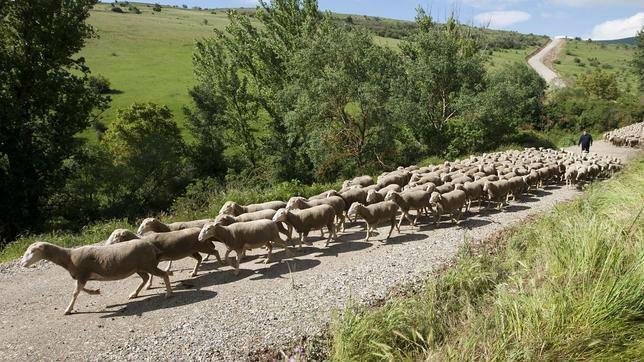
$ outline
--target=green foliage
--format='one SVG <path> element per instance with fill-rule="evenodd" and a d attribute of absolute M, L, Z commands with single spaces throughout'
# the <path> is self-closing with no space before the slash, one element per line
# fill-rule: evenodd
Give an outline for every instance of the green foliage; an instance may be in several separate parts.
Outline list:
<path fill-rule="evenodd" d="M 524 224 L 478 250 L 465 243 L 455 265 L 436 277 L 428 280 L 424 291 L 412 296 L 394 298 L 380 307 L 369 309 L 348 305 L 342 316 L 332 323 L 329 359 L 339 361 L 376 360 L 512 360 L 516 359 L 547 360 L 565 358 L 579 360 L 630 360 L 642 354 L 644 306 L 642 299 L 644 292 L 644 227 L 641 201 L 644 196 L 644 159 L 635 160 L 618 178 L 593 185 L 584 197 L 528 224 Z"/>
<path fill-rule="evenodd" d="M 47 215 L 43 208 L 46 197 L 65 181 L 67 172 L 64 161 L 78 152 L 81 143 L 75 136 L 90 125 L 91 111 L 104 106 L 106 99 L 94 92 L 88 81 L 89 70 L 85 64 L 84 59 L 75 57 L 88 39 L 94 35 L 93 29 L 85 22 L 95 1 L 54 2 L 46 0 L 28 1 L 4 1 L 0 3 L 0 112 L 2 119 L 0 123 L 0 226 L 0 240 L 13 237 L 20 231 L 41 228 Z"/>
<path fill-rule="evenodd" d="M 111 89 L 111 84 L 109 80 L 105 77 L 99 74 L 99 75 L 94 76 L 90 76 L 88 80 L 89 84 L 89 86 L 93 88 L 95 92 L 99 93 L 100 94 L 105 94 L 110 93 Z"/>
<path fill-rule="evenodd" d="M 110 196 L 115 204 L 131 212 L 141 213 L 148 209 L 162 210 L 168 207 L 180 187 L 183 165 L 182 157 L 185 146 L 171 112 L 167 107 L 153 104 L 135 104 L 127 109 L 119 111 L 117 118 L 109 127 L 101 144 L 109 155 L 118 178 L 118 183 L 114 183 Z"/>
<path fill-rule="evenodd" d="M 162 8 L 158 3 L 155 3 L 152 8 L 153 11 L 156 12 L 161 12 Z"/>
<path fill-rule="evenodd" d="M 461 27 L 454 19 L 450 19 L 445 27 L 436 27 L 431 19 L 420 8 L 417 19 L 421 31 L 402 42 L 400 47 L 406 76 L 398 82 L 396 117 L 406 123 L 416 138 L 432 153 L 440 153 L 450 142 L 444 130 L 449 120 L 459 116 L 457 106 L 459 98 L 481 90 L 485 73 L 482 56 L 478 50 L 477 44 L 465 28 Z"/>
<path fill-rule="evenodd" d="M 644 92 L 644 27 L 637 33 L 637 41 L 634 54 L 631 63 L 639 80 L 639 88 L 640 92 Z"/>
<path fill-rule="evenodd" d="M 614 73 L 604 71 L 601 69 L 597 69 L 593 71 L 585 73 L 579 78 L 578 83 L 584 90 L 587 96 L 607 100 L 614 100 L 618 98 L 620 93 L 618 87 L 616 78 Z"/>

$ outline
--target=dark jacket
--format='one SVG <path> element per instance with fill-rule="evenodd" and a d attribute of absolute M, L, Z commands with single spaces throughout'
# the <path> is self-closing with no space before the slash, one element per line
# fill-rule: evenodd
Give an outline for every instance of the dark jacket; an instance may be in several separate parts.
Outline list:
<path fill-rule="evenodd" d="M 582 135 L 579 140 L 578 145 L 581 145 L 586 148 L 592 145 L 593 141 L 592 136 L 589 134 L 584 134 L 586 135 Z"/>

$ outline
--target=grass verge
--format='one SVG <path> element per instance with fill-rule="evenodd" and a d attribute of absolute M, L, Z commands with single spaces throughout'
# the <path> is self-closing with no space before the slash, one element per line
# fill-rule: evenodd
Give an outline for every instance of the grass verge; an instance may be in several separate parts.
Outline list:
<path fill-rule="evenodd" d="M 413 296 L 396 298 L 375 309 L 348 306 L 341 317 L 332 322 L 328 350 L 330 359 L 346 361 L 381 360 L 552 360 L 556 359 L 579 360 L 633 360 L 644 355 L 644 218 L 644 158 L 631 162 L 623 172 L 612 180 L 593 184 L 582 198 L 558 207 L 555 211 L 506 232 L 493 242 L 477 247 L 466 245 L 461 251 L 456 265 L 428 281 L 424 291 Z"/>

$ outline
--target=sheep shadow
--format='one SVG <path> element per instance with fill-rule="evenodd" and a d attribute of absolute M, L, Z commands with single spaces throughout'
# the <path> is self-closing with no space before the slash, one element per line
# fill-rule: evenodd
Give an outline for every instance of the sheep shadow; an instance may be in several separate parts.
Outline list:
<path fill-rule="evenodd" d="M 348 240 L 343 238 L 331 243 L 328 247 L 324 248 L 316 249 L 318 253 L 313 256 L 318 257 L 337 256 L 343 253 L 352 252 L 363 250 L 368 248 L 372 246 L 372 244 L 366 242 L 356 241 L 360 239 Z M 363 237 L 363 240 L 366 236 L 366 232 L 361 233 Z"/>
<path fill-rule="evenodd" d="M 322 261 L 315 259 L 300 259 L 292 258 L 294 259 L 282 260 L 277 263 L 273 263 L 267 268 L 260 269 L 255 273 L 255 277 L 250 278 L 251 281 L 266 279 L 270 279 L 283 278 L 292 272 L 304 271 L 320 265 Z"/>
<path fill-rule="evenodd" d="M 216 297 L 217 293 L 213 291 L 201 290 L 183 290 L 174 292 L 172 298 L 166 298 L 164 293 L 162 293 L 125 303 L 110 305 L 106 306 L 106 308 L 122 307 L 116 310 L 106 311 L 100 318 L 109 318 L 135 316 L 141 316 L 145 313 L 152 311 L 166 309 L 170 309 L 207 300 Z"/>
<path fill-rule="evenodd" d="M 419 233 L 400 233 L 394 232 L 388 241 L 383 240 L 385 239 L 379 240 L 383 245 L 397 245 L 406 243 L 416 241 L 427 239 L 426 235 Z"/>
<path fill-rule="evenodd" d="M 470 229 L 470 230 L 488 225 L 492 223 L 491 221 L 477 218 L 469 218 L 462 220 L 456 225 L 462 228 Z"/>
<path fill-rule="evenodd" d="M 508 212 L 515 212 L 522 211 L 530 209 L 530 207 L 523 205 L 512 204 L 507 206 L 503 209 L 503 211 Z"/>

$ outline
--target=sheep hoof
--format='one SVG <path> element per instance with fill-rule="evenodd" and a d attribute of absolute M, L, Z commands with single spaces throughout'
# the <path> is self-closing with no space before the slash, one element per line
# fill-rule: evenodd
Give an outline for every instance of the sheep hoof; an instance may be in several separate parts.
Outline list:
<path fill-rule="evenodd" d="M 70 315 L 71 313 L 71 309 L 67 309 L 67 311 L 66 309 L 63 315 Z"/>
<path fill-rule="evenodd" d="M 173 276 L 173 271 L 168 271 L 166 272 L 168 276 Z"/>
<path fill-rule="evenodd" d="M 166 299 L 168 299 L 174 296 L 174 294 L 170 292 L 171 293 L 166 293 L 165 296 Z"/>
<path fill-rule="evenodd" d="M 234 275 L 237 276 L 241 273 L 238 271 L 234 271 Z"/>
<path fill-rule="evenodd" d="M 138 293 L 131 293 L 128 298 L 130 299 L 134 299 L 138 297 Z"/>
<path fill-rule="evenodd" d="M 100 289 L 95 289 L 97 290 L 89 290 L 89 294 L 94 295 L 100 295 L 101 293 Z"/>
<path fill-rule="evenodd" d="M 198 276 L 196 275 L 199 273 L 196 272 L 194 272 L 189 275 L 192 277 Z"/>

